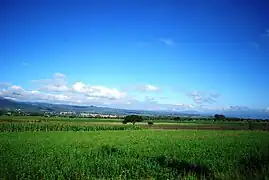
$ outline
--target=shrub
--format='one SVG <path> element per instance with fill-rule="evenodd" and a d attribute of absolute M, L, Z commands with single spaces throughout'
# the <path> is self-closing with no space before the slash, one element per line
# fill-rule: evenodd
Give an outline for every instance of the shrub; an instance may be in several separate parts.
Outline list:
<path fill-rule="evenodd" d="M 130 115 L 125 117 L 123 122 L 129 123 L 128 122 L 134 123 L 133 124 L 133 125 L 137 122 L 142 122 L 143 120 L 144 119 L 140 116 L 136 115 Z"/>
<path fill-rule="evenodd" d="M 215 119 L 216 120 L 218 120 L 216 121 L 220 120 L 224 121 L 226 117 L 224 115 L 220 114 L 216 114 L 214 115 Z"/>
<path fill-rule="evenodd" d="M 154 122 L 150 121 L 149 120 L 148 125 L 153 125 L 153 123 Z"/>
<path fill-rule="evenodd" d="M 174 120 L 177 121 L 181 121 L 181 118 L 179 117 L 175 117 Z"/>

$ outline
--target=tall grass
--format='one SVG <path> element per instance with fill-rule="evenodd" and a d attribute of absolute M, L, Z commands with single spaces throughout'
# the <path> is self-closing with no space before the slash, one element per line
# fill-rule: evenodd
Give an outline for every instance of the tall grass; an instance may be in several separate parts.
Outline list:
<path fill-rule="evenodd" d="M 194 131 L 190 130 L 174 131 L 162 131 L 145 130 L 141 131 L 122 131 L 76 132 L 30 132 L 14 133 L 4 132 L 0 133 L 0 179 L 119 179 L 195 179 L 268 179 L 269 175 L 268 153 L 269 141 L 268 132 L 246 131 Z"/>
<path fill-rule="evenodd" d="M 142 129 L 142 128 L 138 126 L 128 125 L 94 125 L 90 126 L 80 125 L 69 124 L 59 123 L 3 123 L 1 124 L 0 125 L 0 132 L 25 132 L 30 131 L 35 132 L 46 131 L 44 132 L 53 131 L 94 131 L 111 130 L 109 131 L 116 130 L 137 130 Z"/>

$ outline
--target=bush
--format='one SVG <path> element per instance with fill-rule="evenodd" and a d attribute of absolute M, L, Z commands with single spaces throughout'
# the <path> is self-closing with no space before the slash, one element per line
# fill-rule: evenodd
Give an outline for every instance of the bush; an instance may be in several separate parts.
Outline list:
<path fill-rule="evenodd" d="M 125 117 L 123 122 L 129 123 L 128 122 L 134 123 L 133 124 L 133 125 L 137 122 L 142 122 L 143 120 L 142 116 L 134 115 L 129 115 Z"/>
<path fill-rule="evenodd" d="M 153 123 L 154 122 L 150 121 L 149 120 L 148 125 L 153 125 Z"/>
<path fill-rule="evenodd" d="M 179 117 L 175 117 L 174 120 L 177 121 L 181 121 L 181 118 Z"/>
<path fill-rule="evenodd" d="M 216 121 L 220 121 L 220 120 L 224 121 L 226 117 L 224 115 L 220 114 L 215 114 L 214 116 Z"/>

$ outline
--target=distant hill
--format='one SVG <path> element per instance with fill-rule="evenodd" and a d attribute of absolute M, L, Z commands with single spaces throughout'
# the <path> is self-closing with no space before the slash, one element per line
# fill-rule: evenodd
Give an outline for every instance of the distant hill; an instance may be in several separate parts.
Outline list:
<path fill-rule="evenodd" d="M 18 102 L 8 99 L 2 98 L 0 96 L 0 109 L 12 109 L 10 110 L 17 109 L 22 109 L 26 111 L 38 111 L 41 109 L 35 109 L 33 106 L 26 104 Z"/>
<path fill-rule="evenodd" d="M 90 106 L 80 106 L 76 105 L 56 104 L 47 103 L 33 102 L 21 102 L 3 98 L 0 97 L 0 109 L 12 110 L 19 109 L 25 112 L 61 112 L 65 111 L 82 112 L 87 112 L 101 114 L 124 115 L 135 114 L 139 115 L 156 116 L 190 116 L 195 117 L 208 116 L 212 116 L 215 114 L 223 114 L 228 117 L 252 118 L 269 119 L 269 112 L 265 110 L 257 110 L 237 108 L 237 109 L 234 108 L 226 110 L 220 111 L 201 112 L 195 111 L 159 111 L 139 110 L 135 110 L 121 109 L 104 107 Z"/>
<path fill-rule="evenodd" d="M 36 102 L 21 102 L 3 98 L 0 98 L 0 109 L 1 109 L 11 110 L 20 109 L 25 112 L 61 112 L 65 111 L 82 112 L 86 112 L 104 114 L 125 115 L 132 114 L 145 115 L 152 116 L 150 115 L 158 116 L 162 115 L 181 116 L 199 116 L 199 113 L 180 112 L 162 111 L 157 111 L 139 110 L 135 110 L 121 109 L 104 107 L 90 106 L 79 106 L 75 105 L 57 104 L 44 103 Z"/>

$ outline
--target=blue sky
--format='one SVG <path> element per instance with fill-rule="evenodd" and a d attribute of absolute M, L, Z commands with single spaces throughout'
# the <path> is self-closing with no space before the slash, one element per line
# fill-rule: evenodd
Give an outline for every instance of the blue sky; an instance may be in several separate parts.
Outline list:
<path fill-rule="evenodd" d="M 0 36 L 1 96 L 21 100 L 61 102 L 72 103 L 104 105 L 115 107 L 140 108 L 152 109 L 175 108 L 181 109 L 188 108 L 220 108 L 232 106 L 238 106 L 264 109 L 269 107 L 269 96 L 268 92 L 269 80 L 268 66 L 269 68 L 269 3 L 264 0 L 251 1 L 231 0 L 221 0 L 217 1 L 209 0 L 193 0 L 187 1 L 173 0 L 112 0 L 65 1 L 61 0 L 2 0 L 0 8 Z"/>

